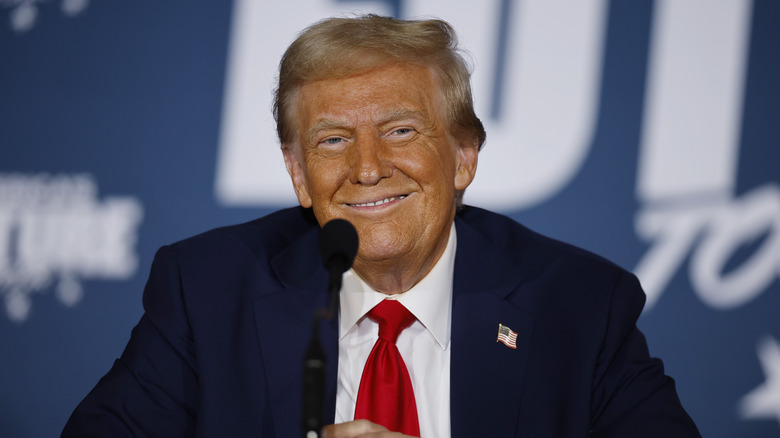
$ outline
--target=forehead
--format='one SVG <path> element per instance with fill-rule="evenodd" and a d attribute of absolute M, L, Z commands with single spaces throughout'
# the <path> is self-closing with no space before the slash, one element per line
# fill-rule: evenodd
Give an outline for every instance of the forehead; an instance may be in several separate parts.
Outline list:
<path fill-rule="evenodd" d="M 354 123 L 375 122 L 384 115 L 416 112 L 432 117 L 436 117 L 441 99 L 439 84 L 431 68 L 410 64 L 393 64 L 367 70 L 344 77 L 320 80 L 306 83 L 299 88 L 296 96 L 295 115 L 301 131 L 323 119 L 334 120 L 349 119 Z"/>

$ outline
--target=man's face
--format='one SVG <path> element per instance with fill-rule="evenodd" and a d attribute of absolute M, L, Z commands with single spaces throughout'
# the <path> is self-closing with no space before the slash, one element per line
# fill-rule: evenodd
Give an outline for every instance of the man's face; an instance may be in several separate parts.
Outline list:
<path fill-rule="evenodd" d="M 354 269 L 373 269 L 398 263 L 417 266 L 426 274 L 444 250 L 454 216 L 456 190 L 465 189 L 472 181 L 476 167 L 478 146 L 475 139 L 464 145 L 449 134 L 439 85 L 428 68 L 406 64 L 393 64 L 343 78 L 318 81 L 303 85 L 297 92 L 294 114 L 298 124 L 295 143 L 283 145 L 286 165 L 291 175 L 300 205 L 312 208 L 321 226 L 333 218 L 343 218 L 355 225 L 361 242 Z"/>

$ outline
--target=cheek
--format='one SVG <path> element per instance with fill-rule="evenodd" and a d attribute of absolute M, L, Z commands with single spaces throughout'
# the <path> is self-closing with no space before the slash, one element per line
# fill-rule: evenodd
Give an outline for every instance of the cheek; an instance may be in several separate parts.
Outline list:
<path fill-rule="evenodd" d="M 311 191 L 311 195 L 315 202 L 330 199 L 333 195 L 342 185 L 345 179 L 346 172 L 343 165 L 329 160 L 310 160 L 307 167 L 308 181 L 308 185 Z"/>
<path fill-rule="evenodd" d="M 456 164 L 453 155 L 436 155 L 435 162 L 431 164 L 430 170 L 427 179 L 429 185 L 435 187 L 441 192 L 454 193 L 455 191 Z"/>
<path fill-rule="evenodd" d="M 407 148 L 399 148 L 394 158 L 395 165 L 420 183 L 425 182 L 430 184 L 440 178 L 453 172 L 454 166 L 454 156 L 450 154 L 444 153 L 435 149 L 446 146 L 426 145 L 418 145 L 418 146 Z"/>

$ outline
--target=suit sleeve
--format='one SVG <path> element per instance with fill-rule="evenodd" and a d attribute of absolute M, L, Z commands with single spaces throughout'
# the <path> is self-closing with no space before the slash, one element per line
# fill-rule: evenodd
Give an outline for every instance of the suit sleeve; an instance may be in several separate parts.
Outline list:
<path fill-rule="evenodd" d="M 662 361 L 650 356 L 645 338 L 635 325 L 644 305 L 645 297 L 635 276 L 622 271 L 611 297 L 607 329 L 596 368 L 592 405 L 592 428 L 590 436 L 594 438 L 627 437 L 641 438 L 646 437 L 700 437 L 697 428 L 680 403 L 673 379 L 665 375 Z"/>
<path fill-rule="evenodd" d="M 156 254 L 144 293 L 144 314 L 132 333 L 131 338 L 122 355 L 97 385 L 78 406 L 70 418 L 62 434 L 63 437 L 169 437 L 194 435 L 195 420 L 197 408 L 197 367 L 193 342 L 183 299 L 180 271 L 175 252 L 170 247 L 163 247 Z"/>

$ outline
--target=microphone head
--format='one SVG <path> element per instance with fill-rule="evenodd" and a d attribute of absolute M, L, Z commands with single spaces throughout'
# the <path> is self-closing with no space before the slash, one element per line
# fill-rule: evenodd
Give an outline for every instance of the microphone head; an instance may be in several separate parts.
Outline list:
<path fill-rule="evenodd" d="M 319 247 L 323 263 L 326 269 L 330 271 L 336 270 L 341 274 L 351 267 L 357 252 L 359 243 L 357 231 L 351 223 L 343 219 L 333 219 L 324 225 L 320 231 L 319 240 Z"/>

